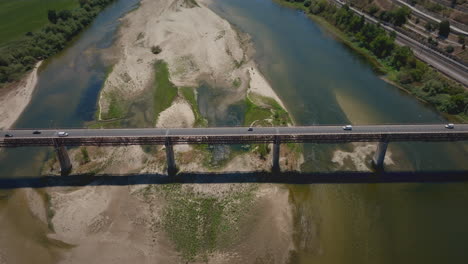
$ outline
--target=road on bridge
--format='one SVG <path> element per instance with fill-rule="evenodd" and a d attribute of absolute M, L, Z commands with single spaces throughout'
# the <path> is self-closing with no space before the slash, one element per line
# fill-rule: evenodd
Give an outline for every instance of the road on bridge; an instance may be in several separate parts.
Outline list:
<path fill-rule="evenodd" d="M 227 127 L 205 128 L 145 128 L 123 129 L 66 129 L 40 130 L 41 134 L 33 134 L 34 130 L 7 130 L 0 132 L 1 140 L 9 139 L 54 138 L 58 138 L 58 132 L 62 131 L 68 133 L 67 138 L 94 138 L 117 137 L 182 137 L 239 136 L 283 136 L 306 135 L 352 135 L 377 134 L 413 134 L 468 133 L 468 124 L 455 124 L 454 128 L 450 129 L 446 128 L 444 124 L 416 125 L 373 125 L 353 126 L 352 130 L 344 130 L 342 126 L 324 126 L 280 127 L 254 127 L 251 132 L 248 127 Z M 6 133 L 14 137 L 5 137 Z"/>

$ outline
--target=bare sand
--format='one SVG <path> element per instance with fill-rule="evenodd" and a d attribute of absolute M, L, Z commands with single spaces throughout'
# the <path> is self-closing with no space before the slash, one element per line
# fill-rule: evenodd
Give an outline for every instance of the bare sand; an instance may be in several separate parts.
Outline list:
<path fill-rule="evenodd" d="M 0 130 L 9 128 L 13 125 L 24 110 L 30 101 L 33 92 L 38 80 L 37 75 L 38 69 L 42 62 L 42 60 L 36 64 L 34 68 L 30 73 L 17 83 L 15 83 L 9 86 L 4 88 L 6 92 L 0 91 Z"/>
<path fill-rule="evenodd" d="M 190 105 L 186 101 L 182 99 L 176 99 L 171 106 L 159 114 L 159 116 L 157 120 L 156 127 L 165 128 L 182 128 L 193 127 L 195 121 L 195 117 Z"/>

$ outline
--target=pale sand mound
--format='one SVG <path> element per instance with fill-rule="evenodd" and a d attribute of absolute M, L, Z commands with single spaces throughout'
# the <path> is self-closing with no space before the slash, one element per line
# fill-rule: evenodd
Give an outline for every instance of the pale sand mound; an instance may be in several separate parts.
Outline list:
<path fill-rule="evenodd" d="M 349 152 L 341 150 L 336 150 L 333 154 L 332 162 L 336 163 L 342 168 L 345 164 L 345 160 L 348 159 L 350 160 L 357 171 L 369 171 L 370 169 L 368 166 L 373 156 L 376 151 L 378 143 L 371 143 L 373 144 L 365 143 L 352 143 L 354 147 L 354 152 Z M 384 165 L 392 165 L 395 163 L 392 159 L 392 153 L 387 149 L 384 161 Z"/>
<path fill-rule="evenodd" d="M 37 75 L 37 71 L 42 62 L 43 61 L 39 61 L 35 66 L 33 70 L 17 84 L 14 84 L 14 87 L 3 88 L 10 90 L 4 94 L 0 94 L 0 129 L 7 129 L 11 127 L 19 117 L 30 101 L 33 92 L 38 80 Z"/>
<path fill-rule="evenodd" d="M 111 195 L 104 188 L 90 187 L 84 187 L 74 191 L 68 192 L 54 192 L 51 201 L 52 207 L 55 212 L 52 222 L 55 231 L 54 238 L 72 244 L 77 244 L 88 236 L 87 232 L 88 226 L 95 222 L 103 220 L 102 212 L 109 206 Z"/>
<path fill-rule="evenodd" d="M 161 128 L 185 128 L 192 127 L 195 121 L 195 117 L 192 110 L 190 105 L 186 101 L 181 99 L 177 99 L 169 108 L 160 113 L 156 123 L 156 127 Z"/>
<path fill-rule="evenodd" d="M 52 198 L 50 204 L 55 213 L 51 220 L 54 226 L 55 233 L 48 236 L 75 245 L 71 249 L 64 252 L 59 263 L 127 263 L 131 262 L 138 263 L 179 263 L 178 256 L 165 242 L 164 236 L 152 231 L 161 209 L 161 205 L 157 204 L 149 205 L 136 196 L 132 195 L 128 186 L 106 186 L 99 187 L 87 186 L 74 191 L 68 191 L 69 188 L 58 188 L 50 189 L 49 192 Z"/>

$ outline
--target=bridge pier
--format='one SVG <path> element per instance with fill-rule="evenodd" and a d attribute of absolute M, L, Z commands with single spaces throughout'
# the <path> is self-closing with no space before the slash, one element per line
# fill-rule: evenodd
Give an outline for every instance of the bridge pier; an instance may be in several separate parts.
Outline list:
<path fill-rule="evenodd" d="M 280 139 L 277 137 L 276 136 L 273 144 L 273 148 L 272 167 L 272 171 L 275 172 L 279 172 L 280 170 L 279 158 L 280 156 Z"/>
<path fill-rule="evenodd" d="M 380 170 L 384 169 L 383 168 L 385 156 L 389 141 L 387 140 L 383 140 L 378 143 L 377 149 L 375 153 L 373 158 L 372 163 L 375 169 Z"/>
<path fill-rule="evenodd" d="M 167 166 L 167 172 L 169 176 L 172 176 L 176 174 L 178 169 L 177 168 L 175 161 L 173 148 L 172 144 L 169 139 L 167 139 L 165 145 L 166 152 Z"/>
<path fill-rule="evenodd" d="M 64 176 L 68 175 L 71 172 L 72 166 L 68 153 L 66 146 L 61 145 L 58 141 L 59 140 L 54 139 L 54 145 L 57 157 L 59 161 L 61 170 L 61 175 Z"/>

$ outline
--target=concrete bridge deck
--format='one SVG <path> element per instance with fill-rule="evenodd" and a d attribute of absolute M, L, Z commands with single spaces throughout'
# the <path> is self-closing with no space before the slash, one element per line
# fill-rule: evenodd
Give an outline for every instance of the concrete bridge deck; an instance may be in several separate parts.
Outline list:
<path fill-rule="evenodd" d="M 372 161 L 377 169 L 382 169 L 388 143 L 398 141 L 459 141 L 468 140 L 468 124 L 457 124 L 451 129 L 446 128 L 444 124 L 434 124 L 432 125 L 379 125 L 353 126 L 352 130 L 344 130 L 342 126 L 315 126 L 293 127 L 256 127 L 251 131 L 246 127 L 191 128 L 187 128 L 105 129 L 64 129 L 42 130 L 35 134 L 33 130 L 9 130 L 0 132 L 0 147 L 25 147 L 54 146 L 62 169 L 62 174 L 68 174 L 72 167 L 66 148 L 68 146 L 108 146 L 131 145 L 165 145 L 168 174 L 175 174 L 177 170 L 172 145 L 177 144 L 239 144 L 262 143 L 273 143 L 272 169 L 279 172 L 280 143 L 334 143 L 357 142 L 379 142 L 377 149 Z M 67 132 L 69 136 L 59 137 L 59 131 Z"/>
<path fill-rule="evenodd" d="M 292 127 L 255 127 L 252 132 L 245 127 L 190 128 L 170 128 L 100 129 L 67 129 L 39 130 L 42 134 L 33 134 L 33 130 L 6 130 L 0 132 L 0 147 L 41 146 L 53 146 L 58 142 L 62 145 L 70 146 L 91 145 L 133 145 L 156 144 L 166 144 L 168 140 L 173 144 L 235 144 L 258 143 L 272 143 L 278 140 L 284 143 L 328 143 L 354 142 L 399 141 L 449 141 L 468 140 L 468 124 L 456 124 L 453 129 L 447 129 L 444 124 L 434 124 L 430 125 L 377 125 L 353 126 L 352 130 L 344 131 L 342 126 L 314 126 Z M 70 134 L 66 137 L 58 137 L 59 130 Z M 14 137 L 5 137 L 5 134 L 10 134 Z"/>

